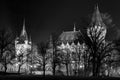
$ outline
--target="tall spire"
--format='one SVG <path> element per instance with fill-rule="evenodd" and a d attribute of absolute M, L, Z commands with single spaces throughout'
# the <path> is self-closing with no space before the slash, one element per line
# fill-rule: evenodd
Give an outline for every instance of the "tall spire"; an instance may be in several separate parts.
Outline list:
<path fill-rule="evenodd" d="M 50 41 L 52 41 L 52 35 L 50 35 Z"/>
<path fill-rule="evenodd" d="M 73 29 L 74 33 L 76 31 L 76 27 L 74 22 L 74 31 Z"/>
<path fill-rule="evenodd" d="M 53 46 L 53 42 L 52 35 L 50 35 L 49 46 L 51 49 Z"/>
<path fill-rule="evenodd" d="M 98 25 L 102 25 L 103 23 L 102 18 L 98 7 L 98 3 L 95 7 L 95 10 L 92 16 L 92 24 Z"/>
<path fill-rule="evenodd" d="M 23 30 L 22 28 L 21 35 L 20 36 L 25 38 L 23 39 L 27 39 L 28 41 L 27 31 L 26 33 L 25 24 L 25 20 L 24 18 L 23 25 Z"/>
<path fill-rule="evenodd" d="M 31 36 L 29 36 L 29 42 L 31 45 L 32 41 Z"/>

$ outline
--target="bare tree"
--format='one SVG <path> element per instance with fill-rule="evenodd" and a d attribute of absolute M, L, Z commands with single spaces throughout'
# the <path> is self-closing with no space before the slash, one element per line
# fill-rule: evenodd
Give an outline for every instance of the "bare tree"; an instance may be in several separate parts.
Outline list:
<path fill-rule="evenodd" d="M 111 34 L 109 38 L 109 36 L 110 32 L 109 34 L 110 30 L 112 33 L 115 28 L 115 25 L 111 22 L 113 22 L 110 15 L 106 13 L 104 14 L 100 14 L 98 7 L 97 6 L 95 11 L 92 15 L 88 15 L 90 16 L 85 18 L 87 19 L 83 19 L 81 22 L 81 25 L 84 26 L 86 27 L 84 28 L 90 27 L 88 26 L 93 27 L 94 27 L 94 28 L 89 28 L 89 36 L 86 32 L 86 29 L 81 30 L 85 32 L 82 32 L 82 36 L 83 40 L 87 46 L 87 54 L 88 55 L 84 55 L 84 57 L 86 56 L 86 59 L 85 59 L 87 63 L 86 68 L 91 66 L 92 64 L 92 68 L 93 76 L 99 76 L 100 70 L 100 68 L 105 61 L 109 62 L 108 61 L 108 58 L 106 57 L 111 57 L 112 53 L 112 52 L 114 49 L 113 47 L 114 45 L 112 41 L 106 42 L 105 39 L 111 38 Z M 108 33 L 106 35 L 106 31 L 102 29 L 101 30 L 101 26 L 102 28 L 105 27 L 106 27 Z M 105 35 L 106 36 L 101 36 L 101 35 Z M 99 27 L 100 29 L 99 31 L 98 29 Z M 96 27 L 97 27 L 96 30 L 95 28 Z M 91 20 L 92 18 L 92 22 Z M 112 34 L 114 34 L 113 32 Z"/>
<path fill-rule="evenodd" d="M 30 68 L 30 72 L 32 75 L 32 71 L 33 71 L 39 67 L 36 65 L 42 66 L 42 60 L 41 55 L 37 53 L 37 46 L 33 44 L 32 43 L 31 49 L 27 52 L 29 52 L 27 60 L 28 64 L 29 62 Z"/>
<path fill-rule="evenodd" d="M 15 37 L 11 31 L 6 29 L 1 29 L 0 32 L 0 60 L 3 65 L 4 65 L 5 71 L 6 73 L 7 68 L 7 64 L 10 63 L 10 59 L 14 58 L 12 57 L 14 53 L 14 41 Z"/>
<path fill-rule="evenodd" d="M 68 77 L 70 72 L 69 69 L 69 65 L 71 61 L 70 53 L 71 55 L 71 53 L 69 49 L 68 48 L 64 48 L 66 49 L 60 50 L 58 51 L 56 57 L 57 61 L 56 59 L 56 64 L 64 64 L 66 67 L 66 73 Z"/>
<path fill-rule="evenodd" d="M 21 46 L 20 49 L 17 49 L 17 53 L 18 52 L 15 56 L 15 60 L 14 65 L 15 63 L 17 67 L 18 65 L 18 73 L 22 72 L 21 71 L 21 67 L 26 63 L 28 65 L 28 59 L 30 57 L 28 57 L 31 53 L 32 49 L 31 51 L 31 48 L 26 48 L 23 46 Z M 28 66 L 27 66 L 26 65 L 27 69 L 28 69 Z M 26 68 L 25 69 L 26 71 Z"/>
<path fill-rule="evenodd" d="M 26 61 L 23 49 L 20 49 L 20 54 L 19 54 L 16 56 L 17 60 L 18 69 L 18 73 L 22 72 L 21 71 L 21 67 Z"/>
<path fill-rule="evenodd" d="M 46 55 L 47 53 L 46 52 L 47 46 L 48 45 L 43 42 L 42 42 L 37 44 L 39 53 L 41 54 L 43 61 L 43 76 L 45 76 L 45 72 L 46 68 L 45 70 L 46 60 Z"/>
<path fill-rule="evenodd" d="M 95 29 L 89 29 L 89 35 L 86 35 L 84 34 L 83 38 L 85 42 L 85 43 L 87 46 L 89 53 L 88 61 L 89 59 L 88 63 L 89 61 L 92 65 L 93 76 L 99 76 L 101 65 L 105 63 L 104 60 L 105 62 L 107 57 L 111 57 L 112 54 L 110 53 L 114 50 L 114 46 L 113 48 L 114 44 L 111 42 L 105 42 L 105 40 L 104 36 L 100 36 L 103 35 L 103 31 L 101 29 L 98 33 L 97 29 L 95 30 L 97 31 L 92 31 Z M 93 32 L 94 32 L 94 36 L 93 33 Z"/>
<path fill-rule="evenodd" d="M 53 32 L 51 36 L 52 48 L 53 52 L 52 53 L 52 57 L 53 61 L 52 59 L 52 65 L 53 75 L 55 75 L 56 69 L 57 64 L 59 64 L 58 56 L 57 52 L 59 51 L 57 48 L 58 43 L 57 45 L 58 39 L 58 34 L 54 33 Z"/>

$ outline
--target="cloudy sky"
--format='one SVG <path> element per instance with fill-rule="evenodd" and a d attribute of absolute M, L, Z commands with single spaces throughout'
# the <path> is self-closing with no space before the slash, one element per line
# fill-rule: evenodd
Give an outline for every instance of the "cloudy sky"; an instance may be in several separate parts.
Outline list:
<path fill-rule="evenodd" d="M 120 3 L 114 0 L 42 0 L 37 1 L 33 0 L 13 0 L 5 1 L 5 0 L 2 2 L 0 2 L 0 27 L 12 28 L 16 33 L 18 35 L 20 35 L 20 32 L 22 28 L 23 23 L 23 19 L 25 19 L 26 25 L 26 29 L 28 33 L 28 35 L 31 35 L 33 41 L 37 43 L 38 42 L 42 41 L 46 41 L 48 40 L 51 33 L 56 32 L 54 33 L 59 33 L 64 30 L 73 30 L 73 24 L 76 23 L 77 30 L 84 26 L 80 26 L 81 23 L 80 22 L 82 18 L 88 16 L 88 15 L 93 13 L 95 5 L 96 4 L 100 5 L 99 6 L 100 12 L 110 14 L 113 20 L 113 22 L 117 28 L 117 29 L 112 31 L 112 30 L 113 29 L 109 30 L 109 36 L 114 35 L 112 36 L 116 35 L 119 36 L 119 34 L 112 34 L 117 32 L 120 33 L 120 29 L 119 31 L 120 25 Z"/>

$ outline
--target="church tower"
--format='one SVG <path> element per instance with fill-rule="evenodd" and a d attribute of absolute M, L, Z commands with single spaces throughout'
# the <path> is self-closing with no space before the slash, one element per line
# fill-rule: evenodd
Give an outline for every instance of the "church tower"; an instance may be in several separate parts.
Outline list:
<path fill-rule="evenodd" d="M 21 32 L 20 37 L 23 41 L 28 41 L 28 37 L 25 27 L 25 19 L 23 23 L 23 28 Z"/>
<path fill-rule="evenodd" d="M 23 54 L 27 54 L 27 50 L 30 49 L 31 49 L 31 43 L 32 45 L 31 40 L 28 39 L 28 37 L 25 27 L 25 19 L 23 22 L 23 26 L 20 36 L 15 39 L 15 45 L 16 51 L 16 55 L 18 55 L 22 53 Z"/>
<path fill-rule="evenodd" d="M 106 35 L 107 29 L 106 31 L 106 26 L 103 22 L 101 14 L 99 10 L 98 6 L 99 5 L 95 6 L 95 11 L 93 13 L 90 26 L 91 26 L 91 27 L 87 29 L 87 33 L 89 37 L 91 36 L 90 33 L 92 33 L 92 36 L 96 36 L 95 37 L 99 34 L 100 34 L 99 38 L 100 40 L 103 36 L 104 40 Z"/>

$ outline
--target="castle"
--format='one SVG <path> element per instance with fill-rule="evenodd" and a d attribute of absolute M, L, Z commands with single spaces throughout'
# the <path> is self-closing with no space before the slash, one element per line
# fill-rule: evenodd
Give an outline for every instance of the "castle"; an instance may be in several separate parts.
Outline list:
<path fill-rule="evenodd" d="M 87 47 L 85 43 L 84 44 L 84 39 L 81 38 L 83 38 L 82 35 L 83 35 L 79 29 L 77 32 L 76 27 L 74 23 L 74 27 L 73 31 L 65 31 L 62 33 L 61 34 L 58 39 L 58 43 L 60 44 L 58 47 L 59 50 L 64 51 L 61 53 L 67 54 L 68 52 L 69 56 L 69 57 L 73 57 L 72 54 L 78 54 L 80 55 L 75 57 L 77 58 L 70 60 L 72 59 L 68 59 L 71 61 L 68 64 L 68 68 L 69 72 L 68 75 L 72 75 L 74 73 L 70 73 L 76 68 L 76 69 L 80 69 L 84 70 L 85 66 L 84 54 L 87 54 L 85 50 L 86 50 Z M 91 39 L 92 37 L 95 38 L 99 35 L 100 35 L 99 38 L 100 39 L 105 39 L 106 34 L 107 30 L 105 24 L 103 23 L 102 16 L 99 10 L 98 6 L 96 6 L 91 19 L 91 24 L 89 26 L 91 27 L 88 27 L 86 33 L 87 31 L 87 34 Z M 105 44 L 105 41 L 104 42 Z"/>
<path fill-rule="evenodd" d="M 74 74 L 70 72 L 74 72 L 72 71 L 77 68 L 78 70 L 78 68 L 84 70 L 84 65 L 85 61 L 84 60 L 83 55 L 86 54 L 85 50 L 87 49 L 86 44 L 85 44 L 83 39 L 82 38 L 82 34 L 80 30 L 76 30 L 76 26 L 74 23 L 74 27 L 72 31 L 66 31 L 62 32 L 58 38 L 58 41 L 59 45 L 57 45 L 57 49 L 61 50 L 63 53 L 68 54 L 69 54 L 71 58 L 72 56 L 72 54 L 79 54 L 79 56 L 76 56 L 77 58 L 70 61 L 70 63 L 68 63 L 69 76 L 70 75 Z M 14 70 L 18 71 L 18 68 L 21 63 L 19 61 L 19 56 L 22 55 L 23 55 L 23 60 L 26 61 L 27 57 L 26 55 L 30 52 L 27 51 L 31 50 L 32 46 L 32 42 L 30 36 L 29 38 L 25 28 L 25 21 L 24 19 L 23 26 L 20 36 L 15 39 L 15 49 L 16 53 L 15 57 L 16 56 L 15 60 L 18 61 L 15 65 Z M 91 35 L 95 37 L 97 32 L 97 36 L 101 30 L 102 34 L 101 32 L 99 39 L 101 38 L 105 38 L 107 31 L 105 24 L 103 22 L 101 14 L 99 10 L 98 6 L 96 6 L 91 19 L 91 23 L 89 28 L 87 28 L 87 34 L 90 38 L 91 36 Z M 50 49 L 47 51 L 50 53 L 54 52 L 53 51 L 53 47 L 52 38 L 50 35 L 50 46 L 49 44 Z M 30 65 L 26 63 L 20 67 L 23 69 L 28 69 L 29 71 Z M 52 60 L 49 60 L 49 64 L 46 65 L 46 66 L 48 70 L 52 70 L 51 67 L 52 65 L 50 61 Z M 81 59 L 79 60 L 77 59 L 78 58 L 79 58 Z M 93 32 L 90 32 L 91 31 Z"/>
<path fill-rule="evenodd" d="M 68 48 L 71 52 L 75 52 L 74 46 L 75 47 L 79 48 L 84 46 L 85 45 L 83 39 L 80 38 L 82 38 L 82 34 L 80 30 L 76 31 L 76 27 L 74 23 L 74 27 L 73 31 L 64 31 L 59 37 L 58 41 L 60 44 L 61 45 L 57 47 L 60 49 L 63 49 Z M 101 33 L 99 39 L 103 37 L 104 38 L 105 38 L 107 31 L 105 24 L 104 25 L 99 9 L 97 5 L 95 8 L 95 10 L 92 16 L 90 27 L 87 28 L 87 35 L 90 37 L 92 33 L 92 36 L 95 36 L 95 32 L 97 34 L 99 34 L 100 30 L 101 31 L 103 32 Z M 92 32 L 90 32 L 91 29 Z"/>

